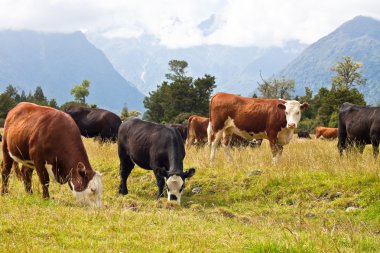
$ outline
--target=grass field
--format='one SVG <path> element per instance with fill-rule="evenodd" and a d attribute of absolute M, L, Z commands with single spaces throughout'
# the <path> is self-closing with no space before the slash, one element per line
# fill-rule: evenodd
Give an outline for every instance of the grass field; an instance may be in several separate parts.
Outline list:
<path fill-rule="evenodd" d="M 67 185 L 52 184 L 50 188 L 51 200 L 42 200 L 40 184 L 35 173 L 33 185 L 34 195 L 29 197 L 24 191 L 22 182 L 18 181 L 13 172 L 10 182 L 10 194 L 0 197 L 0 252 L 80 251 L 89 252 L 193 252 L 380 252 L 380 161 L 375 162 L 372 156 L 372 148 L 367 146 L 363 156 L 358 155 L 343 159 L 339 159 L 335 141 L 296 140 L 285 146 L 283 158 L 273 166 L 268 142 L 264 142 L 262 147 L 257 149 L 233 149 L 234 162 L 228 163 L 222 149 L 217 150 L 216 160 L 210 164 L 208 148 L 187 150 L 184 168 L 197 167 L 196 175 L 188 181 L 182 199 L 182 205 L 168 203 L 166 199 L 154 200 L 157 189 L 153 173 L 135 167 L 128 181 L 130 195 L 118 197 L 119 165 L 116 144 L 101 145 L 86 138 L 85 143 L 93 168 L 103 172 L 104 193 L 103 197 L 104 207 L 95 211 L 80 206 L 75 202 Z M 202 187 L 199 193 L 191 193 L 195 187 Z M 347 208 L 354 209 L 348 213 Z"/>

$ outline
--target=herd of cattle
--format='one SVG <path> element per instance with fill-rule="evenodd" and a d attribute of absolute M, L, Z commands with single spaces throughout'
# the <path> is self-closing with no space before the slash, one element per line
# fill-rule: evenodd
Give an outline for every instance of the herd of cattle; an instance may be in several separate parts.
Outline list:
<path fill-rule="evenodd" d="M 165 125 L 153 123 L 130 117 L 123 123 L 117 115 L 106 110 L 73 106 L 68 107 L 64 112 L 51 108 L 24 102 L 20 103 L 9 112 L 5 121 L 2 143 L 3 156 L 2 167 L 2 194 L 7 193 L 9 176 L 13 166 L 18 177 L 23 180 L 26 192 L 32 194 L 32 174 L 35 169 L 42 185 L 44 198 L 49 198 L 49 183 L 51 179 L 63 184 L 67 182 L 74 195 L 80 202 L 92 207 L 101 207 L 102 182 L 100 173 L 92 170 L 81 136 L 90 137 L 98 137 L 102 141 L 109 140 L 117 143 L 120 162 L 120 177 L 119 194 L 128 194 L 127 180 L 135 164 L 144 169 L 153 170 L 158 188 L 158 198 L 163 196 L 165 185 L 169 200 L 175 200 L 180 203 L 181 194 L 184 188 L 186 179 L 194 175 L 195 168 L 184 170 L 183 165 L 185 154 L 185 146 L 208 144 L 211 148 L 210 160 L 214 159 L 217 146 L 222 142 L 227 158 L 232 159 L 229 146 L 244 146 L 259 147 L 263 139 L 268 139 L 275 163 L 281 155 L 284 146 L 290 142 L 301 118 L 301 112 L 310 106 L 306 103 L 300 103 L 294 100 L 248 98 L 226 93 L 218 93 L 211 98 L 209 118 L 192 115 L 185 124 L 175 124 Z M 316 138 L 338 138 L 338 150 L 342 157 L 343 150 L 355 147 L 362 153 L 366 144 L 372 144 L 374 157 L 377 158 L 380 139 L 380 107 L 367 107 L 344 103 L 339 110 L 339 128 L 316 127 Z M 298 131 L 298 138 L 310 138 L 309 132 Z M 21 163 L 21 170 L 17 165 Z"/>

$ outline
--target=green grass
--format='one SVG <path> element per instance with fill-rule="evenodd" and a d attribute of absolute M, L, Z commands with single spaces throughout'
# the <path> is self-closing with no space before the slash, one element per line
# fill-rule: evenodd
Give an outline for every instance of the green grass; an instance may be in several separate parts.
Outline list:
<path fill-rule="evenodd" d="M 217 150 L 216 161 L 209 163 L 209 148 L 187 150 L 184 168 L 197 167 L 196 175 L 187 182 L 181 206 L 169 202 L 165 199 L 155 200 L 157 188 L 153 173 L 139 168 L 134 169 L 128 181 L 130 195 L 118 197 L 119 165 L 116 144 L 101 145 L 91 140 L 84 140 L 93 168 L 103 173 L 104 196 L 104 207 L 95 211 L 80 206 L 75 202 L 67 185 L 52 184 L 50 188 L 51 200 L 42 200 L 40 184 L 35 173 L 33 177 L 34 196 L 25 194 L 22 182 L 18 181 L 13 172 L 10 182 L 10 194 L 0 197 L 0 252 L 78 251 L 91 252 L 95 251 L 104 252 L 309 252 L 377 252 L 380 248 L 380 161 L 374 162 L 371 146 L 367 146 L 363 155 L 339 159 L 335 141 L 294 141 L 285 147 L 283 156 L 277 165 L 272 164 L 270 150 L 266 141 L 260 149 L 233 149 L 234 162 L 227 163 L 222 149 Z M 200 193 L 194 195 L 190 190 L 198 186 L 202 187 Z M 345 211 L 350 205 L 359 208 L 351 213 Z M 254 170 L 261 170 L 262 174 L 254 176 Z"/>

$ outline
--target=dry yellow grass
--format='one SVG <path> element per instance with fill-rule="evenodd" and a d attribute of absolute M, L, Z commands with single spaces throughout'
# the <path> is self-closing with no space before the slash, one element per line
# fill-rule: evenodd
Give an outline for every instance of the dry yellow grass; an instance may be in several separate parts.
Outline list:
<path fill-rule="evenodd" d="M 380 161 L 375 162 L 372 156 L 372 148 L 368 145 L 363 155 L 340 159 L 336 147 L 336 141 L 295 140 L 285 147 L 283 156 L 278 164 L 273 164 L 268 143 L 264 142 L 262 147 L 257 149 L 233 149 L 234 162 L 228 163 L 222 149 L 218 149 L 215 162 L 209 163 L 209 151 L 207 147 L 187 150 L 184 168 L 193 167 L 197 168 L 196 174 L 187 183 L 181 206 L 167 203 L 166 199 L 154 200 L 157 189 L 153 173 L 139 168 L 134 169 L 128 181 L 130 195 L 122 197 L 117 194 L 119 179 L 119 164 L 116 144 L 102 144 L 86 139 L 85 143 L 93 168 L 103 173 L 104 197 L 104 207 L 98 210 L 91 210 L 78 206 L 66 185 L 52 184 L 50 188 L 52 200 L 42 200 L 41 188 L 35 174 L 33 183 L 34 195 L 29 197 L 24 191 L 23 186 L 12 174 L 9 194 L 0 198 L 0 251 L 9 252 L 32 251 L 80 251 L 145 252 L 244 252 L 376 252 L 380 247 Z M 195 187 L 201 187 L 199 194 L 191 192 Z M 349 206 L 356 207 L 353 212 L 345 212 Z"/>

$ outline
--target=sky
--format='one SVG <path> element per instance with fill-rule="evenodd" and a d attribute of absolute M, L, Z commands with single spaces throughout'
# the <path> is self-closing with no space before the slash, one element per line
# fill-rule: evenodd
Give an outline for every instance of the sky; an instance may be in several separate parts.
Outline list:
<path fill-rule="evenodd" d="M 182 48 L 206 44 L 218 44 L 242 47 L 247 46 L 267 47 L 284 45 L 288 40 L 298 40 L 302 43 L 310 44 L 331 32 L 343 23 L 359 15 L 369 16 L 380 20 L 380 0 L 149 0 L 4 0 L 0 0 L 0 29 L 25 30 L 32 30 L 44 32 L 70 32 L 79 31 L 98 34 L 111 38 L 124 38 L 139 37 L 143 35 L 152 35 L 157 39 L 158 43 L 169 48 Z"/>

